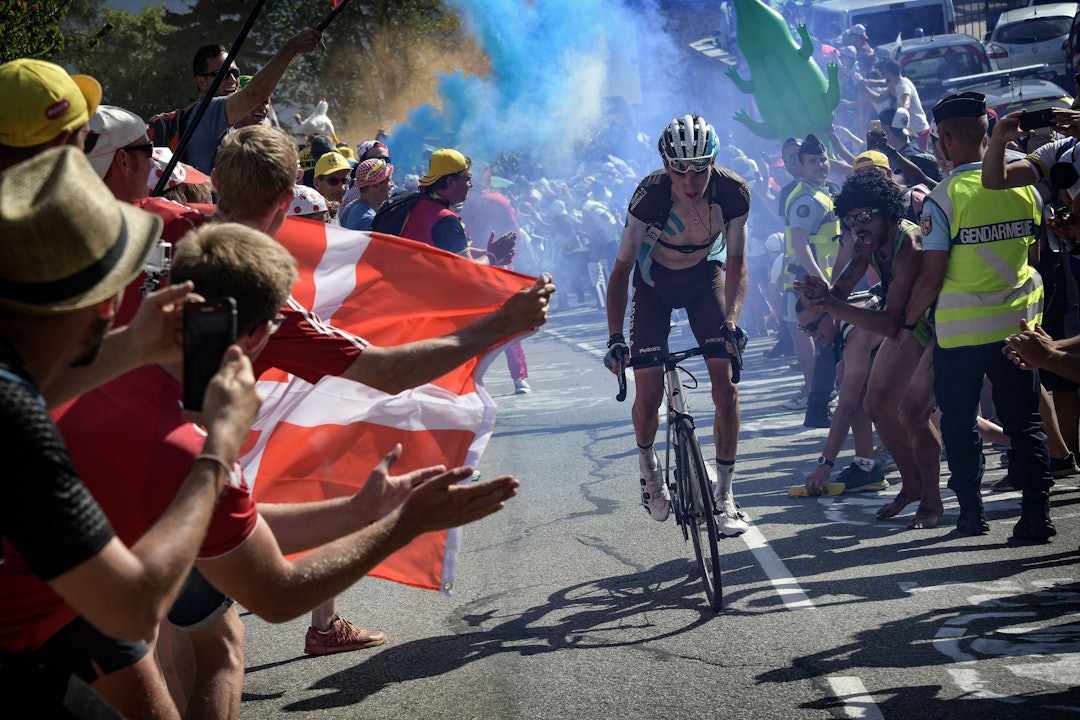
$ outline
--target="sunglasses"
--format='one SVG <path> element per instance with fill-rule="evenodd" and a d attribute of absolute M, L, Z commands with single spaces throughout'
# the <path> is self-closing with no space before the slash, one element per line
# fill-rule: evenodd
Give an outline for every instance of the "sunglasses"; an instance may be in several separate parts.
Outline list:
<path fill-rule="evenodd" d="M 713 156 L 704 157 L 680 159 L 667 158 L 668 167 L 680 176 L 691 171 L 698 173 L 706 172 L 713 162 Z"/>
<path fill-rule="evenodd" d="M 846 215 L 841 218 L 841 222 L 844 227 L 849 230 L 853 230 L 856 224 L 868 225 L 872 220 L 873 216 L 881 214 L 880 210 L 875 209 L 865 211 L 852 215 Z"/>
<path fill-rule="evenodd" d="M 240 75 L 240 71 L 236 68 L 232 68 L 228 70 L 228 74 L 232 76 L 235 79 L 239 79 Z M 218 71 L 213 71 L 211 72 L 201 73 L 196 76 L 200 77 L 215 77 L 218 73 Z"/>
<path fill-rule="evenodd" d="M 347 186 L 349 182 L 347 178 L 339 178 L 331 176 L 322 176 L 322 181 L 333 187 L 343 184 Z"/>
<path fill-rule="evenodd" d="M 270 320 L 271 326 L 269 332 L 271 335 L 277 332 L 285 321 L 286 317 L 283 315 L 278 315 Z"/>
<path fill-rule="evenodd" d="M 806 334 L 811 334 L 817 331 L 819 326 L 822 321 L 828 314 L 827 312 L 823 312 L 816 320 L 805 325 L 798 325 L 797 328 L 802 332 Z"/>
<path fill-rule="evenodd" d="M 791 154 L 786 154 L 782 155 L 783 162 L 788 163 L 793 163 L 798 162 L 798 153 L 793 153 Z"/>
<path fill-rule="evenodd" d="M 154 146 L 153 143 L 148 142 L 148 143 L 133 145 L 120 148 L 120 150 L 131 152 L 143 152 L 148 158 L 152 158 Z"/>

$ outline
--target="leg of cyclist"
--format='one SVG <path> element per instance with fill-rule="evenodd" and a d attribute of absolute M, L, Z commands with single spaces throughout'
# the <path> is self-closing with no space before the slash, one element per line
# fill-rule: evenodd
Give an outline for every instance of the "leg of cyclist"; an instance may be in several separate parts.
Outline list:
<path fill-rule="evenodd" d="M 713 405 L 715 409 L 713 431 L 716 456 L 717 482 L 715 497 L 718 516 L 717 527 L 723 535 L 737 535 L 747 530 L 748 526 L 734 500 L 732 488 L 740 421 L 737 389 L 731 378 L 731 361 L 724 346 L 724 280 L 723 271 L 719 263 L 707 262 L 699 266 L 702 274 L 698 290 L 685 306 L 695 338 L 703 349 L 711 384 Z"/>
<path fill-rule="evenodd" d="M 658 411 L 663 400 L 663 367 L 634 367 L 635 395 L 632 416 L 639 456 L 639 480 L 643 505 L 654 520 L 662 522 L 667 519 L 670 510 L 669 497 L 664 480 L 664 475 L 653 447 L 659 423 Z M 670 330 L 671 307 L 635 271 L 633 279 L 633 293 L 630 305 L 630 357 L 637 359 L 640 355 L 668 351 L 667 341 Z"/>

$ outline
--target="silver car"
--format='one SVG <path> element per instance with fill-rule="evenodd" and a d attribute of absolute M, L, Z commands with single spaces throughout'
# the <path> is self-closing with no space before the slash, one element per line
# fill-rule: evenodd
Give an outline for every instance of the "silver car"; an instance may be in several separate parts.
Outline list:
<path fill-rule="evenodd" d="M 992 32 L 988 35 L 986 46 L 991 63 L 996 70 L 1010 70 L 1015 68 L 1046 63 L 1049 67 L 1048 72 L 1059 78 L 1065 78 L 1069 73 L 1065 47 L 1073 19 L 1080 6 L 1076 3 L 1055 3 L 1019 8 L 1002 13 Z"/>

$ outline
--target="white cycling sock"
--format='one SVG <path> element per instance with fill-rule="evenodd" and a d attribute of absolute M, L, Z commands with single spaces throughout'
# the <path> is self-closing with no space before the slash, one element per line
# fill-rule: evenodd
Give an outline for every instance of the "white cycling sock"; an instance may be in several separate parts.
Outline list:
<path fill-rule="evenodd" d="M 717 475 L 717 497 L 723 498 L 732 494 L 732 489 L 733 477 L 735 466 L 735 460 L 727 461 L 716 459 Z"/>
<path fill-rule="evenodd" d="M 654 445 L 650 444 L 649 446 L 645 447 L 638 445 L 639 457 L 639 467 L 644 477 L 647 472 L 655 471 L 658 466 L 658 460 L 653 450 Z"/>

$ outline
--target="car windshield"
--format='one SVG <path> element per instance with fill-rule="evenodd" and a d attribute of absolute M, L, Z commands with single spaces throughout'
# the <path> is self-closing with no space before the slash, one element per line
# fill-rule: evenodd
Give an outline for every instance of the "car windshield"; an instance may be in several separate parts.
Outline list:
<path fill-rule="evenodd" d="M 978 54 L 969 52 L 957 52 L 951 54 L 913 59 L 903 64 L 903 74 L 917 84 L 939 82 L 946 79 L 983 73 L 989 71 Z"/>
<path fill-rule="evenodd" d="M 1073 20 L 1067 17 L 1039 17 L 1005 25 L 1000 27 L 995 31 L 994 38 L 998 42 L 1010 44 L 1030 44 L 1042 42 L 1059 38 L 1068 34 Z"/>

